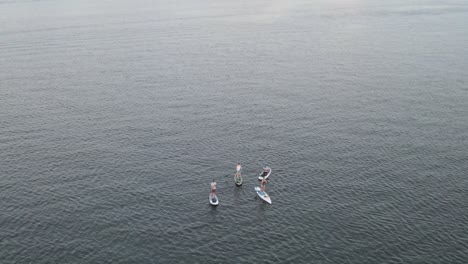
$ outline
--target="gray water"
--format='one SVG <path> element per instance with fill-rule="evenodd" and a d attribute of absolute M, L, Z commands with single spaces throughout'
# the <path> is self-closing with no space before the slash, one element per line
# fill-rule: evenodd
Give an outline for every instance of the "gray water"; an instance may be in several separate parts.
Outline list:
<path fill-rule="evenodd" d="M 145 1 L 0 0 L 0 263 L 402 263 L 468 263 L 468 2 L 460 1 L 259 0 L 239 1 L 225 0 Z M 269 206 L 256 197 L 257 175 L 265 164 L 274 169 L 266 189 L 274 202 Z M 216 209 L 207 203 L 211 179 L 217 179 L 220 204 Z M 233 177 L 237 161 L 243 164 L 244 185 L 236 188 Z"/>

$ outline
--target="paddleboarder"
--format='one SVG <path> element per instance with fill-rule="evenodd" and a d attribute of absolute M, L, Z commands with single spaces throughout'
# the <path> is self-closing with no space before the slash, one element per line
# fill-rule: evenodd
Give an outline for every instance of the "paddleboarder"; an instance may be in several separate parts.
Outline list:
<path fill-rule="evenodd" d="M 266 190 L 266 186 L 267 180 L 264 178 L 263 178 L 260 185 L 262 191 L 265 191 Z"/>
<path fill-rule="evenodd" d="M 213 179 L 211 183 L 211 193 L 212 193 L 216 195 L 216 183 L 214 179 Z"/>
<path fill-rule="evenodd" d="M 217 206 L 219 203 L 219 201 L 217 197 L 216 190 L 216 183 L 214 179 L 213 179 L 210 185 L 211 189 L 209 198 L 211 206 L 212 205 Z"/>

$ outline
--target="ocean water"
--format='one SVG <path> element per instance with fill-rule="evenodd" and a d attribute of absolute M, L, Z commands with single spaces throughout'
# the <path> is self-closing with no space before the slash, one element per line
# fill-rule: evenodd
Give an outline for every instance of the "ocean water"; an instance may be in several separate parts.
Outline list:
<path fill-rule="evenodd" d="M 145 1 L 0 0 L 0 263 L 422 263 L 468 263 L 468 2 L 456 0 L 441 1 L 283 0 L 229 1 L 225 0 Z M 256 197 L 257 176 L 265 164 L 274 169 L 266 189 L 273 202 L 269 206 Z M 210 180 L 218 181 L 219 207 L 211 207 L 208 202 Z M 233 178 L 237 161 L 243 164 L 244 185 L 236 188 Z"/>

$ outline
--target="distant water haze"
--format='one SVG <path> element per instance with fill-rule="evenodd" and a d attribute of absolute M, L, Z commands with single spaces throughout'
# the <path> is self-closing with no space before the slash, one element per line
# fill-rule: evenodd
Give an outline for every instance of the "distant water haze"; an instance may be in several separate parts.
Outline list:
<path fill-rule="evenodd" d="M 467 202 L 468 176 L 468 1 L 458 1 L 269 0 L 231 1 L 222 0 L 144 1 L 0 0 L 0 263 L 433 263 L 466 263 L 468 259 Z M 273 168 L 266 189 L 272 200 L 271 206 L 261 201 L 253 190 L 264 165 Z M 209 205 L 210 181 L 216 179 L 219 203 L 216 208 Z M 237 161 L 242 164 L 243 186 L 237 187 L 234 181 Z"/>

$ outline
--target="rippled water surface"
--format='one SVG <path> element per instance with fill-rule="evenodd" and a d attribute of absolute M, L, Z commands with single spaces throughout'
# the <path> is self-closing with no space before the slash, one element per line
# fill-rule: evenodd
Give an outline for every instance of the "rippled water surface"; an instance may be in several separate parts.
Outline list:
<path fill-rule="evenodd" d="M 462 1 L 259 0 L 243 1 L 218 0 L 144 1 L 0 0 L 0 263 L 414 263 L 468 263 L 468 2 Z M 258 184 L 257 175 L 265 164 L 274 169 L 267 187 L 273 205 L 262 203 L 253 190 Z M 214 177 L 218 183 L 220 205 L 215 209 L 208 204 L 209 184 Z M 244 185 L 236 188 L 233 177 L 237 161 L 243 164 Z"/>

